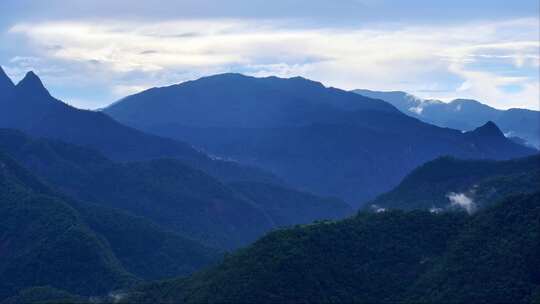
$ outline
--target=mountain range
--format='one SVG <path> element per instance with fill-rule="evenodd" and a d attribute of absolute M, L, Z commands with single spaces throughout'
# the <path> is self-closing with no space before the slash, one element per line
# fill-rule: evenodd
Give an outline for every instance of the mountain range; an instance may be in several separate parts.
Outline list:
<path fill-rule="evenodd" d="M 475 130 L 468 132 L 433 126 L 405 115 L 388 103 L 334 88 L 328 88 L 317 82 L 298 77 L 287 79 L 274 77 L 258 78 L 235 74 L 221 74 L 162 88 L 154 88 L 124 98 L 103 110 L 122 123 L 147 132 L 188 142 L 211 154 L 259 167 L 271 172 L 295 187 L 322 195 L 338 196 L 356 207 L 397 185 L 406 174 L 422 163 L 444 155 L 451 155 L 463 158 L 487 158 L 502 159 L 523 156 L 535 152 L 507 139 L 493 123 L 487 123 Z"/>
<path fill-rule="evenodd" d="M 161 158 L 173 158 L 181 160 L 214 176 L 229 181 L 253 180 L 280 183 L 280 181 L 270 174 L 256 168 L 241 166 L 234 162 L 212 159 L 186 143 L 145 133 L 123 125 L 101 112 L 77 109 L 52 97 L 36 74 L 29 71 L 24 78 L 15 86 L 2 70 L 0 80 L 1 86 L 0 97 L 0 128 L 9 128 L 22 130 L 32 136 L 55 139 L 91 148 L 99 151 L 109 158 L 119 161 L 131 161 Z"/>
<path fill-rule="evenodd" d="M 221 74 L 162 88 L 155 88 L 127 97 L 100 111 L 78 110 L 51 96 L 37 75 L 30 71 L 16 86 L 0 68 L 0 282 L 0 304 L 37 303 L 299 303 L 449 303 L 540 303 L 540 271 L 531 265 L 540 265 L 540 153 L 508 136 L 489 118 L 466 130 L 436 126 L 402 113 L 399 108 L 385 101 L 334 88 L 304 78 L 250 77 L 238 74 Z"/>
<path fill-rule="evenodd" d="M 492 121 L 498 125 L 507 137 L 511 137 L 518 141 L 523 140 L 524 143 L 540 149 L 540 112 L 526 109 L 520 109 L 516 108 L 505 110 L 500 110 L 481 103 L 475 100 L 465 99 L 456 99 L 448 103 L 433 99 L 425 100 L 404 92 L 398 91 L 393 91 L 385 92 L 360 89 L 352 91 L 363 96 L 383 100 L 393 105 L 401 111 L 408 115 L 438 126 L 467 131 L 471 130 L 484 123 Z"/>

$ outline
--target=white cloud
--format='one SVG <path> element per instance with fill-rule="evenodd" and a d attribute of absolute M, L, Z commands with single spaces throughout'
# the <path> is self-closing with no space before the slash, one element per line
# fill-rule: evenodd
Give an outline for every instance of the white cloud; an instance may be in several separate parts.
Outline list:
<path fill-rule="evenodd" d="M 476 211 L 477 207 L 473 199 L 469 197 L 464 193 L 456 193 L 452 192 L 447 195 L 447 197 L 453 207 L 458 207 L 464 209 L 468 214 L 472 214 Z"/>
<path fill-rule="evenodd" d="M 518 107 L 539 108 L 538 67 L 538 53 L 539 49 L 537 19 L 523 19 L 501 22 L 487 22 L 448 26 L 428 26 L 402 27 L 398 24 L 374 26 L 370 28 L 301 28 L 294 21 L 281 20 L 213 19 L 209 20 L 181 20 L 155 23 L 147 22 L 81 22 L 23 23 L 13 26 L 9 31 L 11 35 L 25 37 L 33 49 L 43 50 L 39 54 L 45 60 L 62 62 L 64 66 L 72 66 L 91 82 L 107 87 L 113 99 L 146 87 L 175 83 L 209 74 L 232 71 L 260 76 L 273 75 L 289 77 L 298 75 L 321 81 L 327 85 L 348 89 L 367 88 L 382 90 L 404 90 L 425 98 L 451 99 L 459 97 L 474 98 L 501 108 Z M 495 64 L 509 66 L 514 76 L 489 69 Z M 508 84 L 520 86 L 521 90 L 509 92 L 500 87 Z M 476 66 L 483 60 L 496 61 L 487 66 Z"/>

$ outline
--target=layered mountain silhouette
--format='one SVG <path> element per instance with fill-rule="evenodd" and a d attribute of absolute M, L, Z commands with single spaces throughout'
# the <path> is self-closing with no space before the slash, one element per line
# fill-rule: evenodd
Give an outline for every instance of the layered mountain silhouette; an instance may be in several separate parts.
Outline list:
<path fill-rule="evenodd" d="M 462 130 L 471 130 L 482 124 L 491 121 L 495 122 L 508 137 L 516 137 L 524 139 L 526 143 L 540 149 L 540 112 L 526 109 L 519 109 L 499 110 L 481 103 L 475 100 L 465 99 L 457 99 L 447 103 L 436 100 L 424 100 L 404 92 L 398 91 L 393 91 L 387 92 L 364 90 L 359 89 L 352 91 L 360 95 L 387 101 L 406 114 L 426 122 L 443 127 L 447 127 Z"/>
<path fill-rule="evenodd" d="M 283 79 L 275 77 L 257 78 L 234 74 L 223 74 L 162 88 L 155 88 L 127 97 L 103 110 L 119 121 L 148 132 L 189 142 L 212 154 L 233 159 L 269 170 L 294 186 L 324 195 L 338 196 L 357 206 L 398 184 L 404 176 L 417 166 L 442 155 L 452 155 L 464 158 L 485 158 L 502 159 L 523 156 L 535 152 L 508 140 L 491 122 L 476 131 L 464 134 L 460 131 L 432 126 L 405 115 L 388 103 L 333 88 L 326 88 L 322 84 L 302 78 Z"/>
<path fill-rule="evenodd" d="M 200 242 L 219 248 L 235 248 L 249 243 L 275 227 L 306 223 L 319 219 L 342 218 L 353 212 L 350 207 L 342 201 L 334 199 L 326 199 L 278 186 L 254 182 L 244 182 L 229 186 L 201 171 L 194 169 L 175 159 L 161 159 L 137 162 L 118 163 L 110 160 L 93 150 L 53 140 L 31 138 L 19 131 L 0 129 L 0 148 L 18 161 L 31 171 L 58 189 L 80 200 L 93 202 L 100 205 L 125 210 L 150 220 L 171 231 L 185 235 Z"/>
<path fill-rule="evenodd" d="M 0 263 L 0 299 L 13 295 L 21 290 L 35 286 L 50 286 L 85 296 L 102 295 L 114 290 L 128 287 L 147 279 L 158 279 L 188 274 L 220 259 L 221 253 L 174 233 L 169 232 L 143 219 L 121 211 L 76 201 L 48 187 L 9 157 L 0 151 L 0 215 L 2 219 L 0 226 L 0 244 L 2 249 Z"/>
<path fill-rule="evenodd" d="M 253 181 L 280 183 L 280 181 L 270 174 L 259 169 L 240 165 L 234 162 L 211 159 L 205 154 L 182 142 L 147 134 L 123 125 L 101 112 L 76 109 L 58 100 L 51 96 L 35 73 L 30 72 L 15 86 L 2 70 L 0 74 L 0 82 L 5 84 L 0 96 L 8 96 L 0 99 L 0 127 L 19 129 L 33 136 L 50 138 L 89 147 L 98 150 L 111 159 L 121 161 L 142 160 L 169 157 L 179 159 L 214 176 L 229 181 Z"/>
<path fill-rule="evenodd" d="M 421 211 L 408 212 L 394 211 L 375 213 L 361 213 L 347 220 L 320 223 L 276 231 L 264 237 L 249 247 L 230 256 L 217 266 L 205 271 L 199 272 L 190 277 L 151 284 L 132 290 L 124 303 L 386 303 L 532 303 L 540 291 L 540 269 L 532 266 L 540 263 L 538 236 L 540 229 L 540 193 L 509 197 L 469 217 L 465 213 L 447 212 L 438 214 Z"/>
<path fill-rule="evenodd" d="M 540 265 L 540 154 L 508 138 L 485 109 L 469 101 L 459 101 L 460 109 L 480 119 L 467 128 L 454 129 L 435 126 L 403 113 L 388 102 L 333 88 L 302 78 L 257 78 L 234 74 L 216 75 L 164 88 L 155 88 L 127 97 L 100 112 L 76 109 L 52 97 L 36 74 L 29 72 L 16 86 L 0 68 L 0 274 L 0 301 L 7 304 L 28 303 L 385 303 L 530 303 L 540 299 L 540 271 L 535 265 Z M 419 116 L 429 108 L 412 103 L 410 107 Z M 367 206 L 355 215 L 343 197 L 355 207 Z"/>

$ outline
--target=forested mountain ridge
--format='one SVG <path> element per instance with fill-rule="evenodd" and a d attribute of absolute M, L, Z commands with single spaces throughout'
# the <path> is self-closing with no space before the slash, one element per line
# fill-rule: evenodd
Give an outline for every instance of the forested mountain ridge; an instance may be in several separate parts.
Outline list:
<path fill-rule="evenodd" d="M 84 295 L 102 294 L 112 289 L 127 287 L 137 282 L 137 278 L 123 269 L 119 260 L 115 257 L 107 243 L 91 230 L 74 208 L 59 198 L 4 154 L 0 154 L 0 215 L 2 219 L 0 226 L 0 242 L 2 250 L 2 258 L 0 262 L 0 299 L 10 295 L 22 288 L 38 285 L 52 285 Z"/>
<path fill-rule="evenodd" d="M 500 303 L 531 303 L 540 289 L 540 269 L 531 266 L 540 264 L 540 192 L 528 195 L 511 196 L 471 216 L 458 212 L 431 213 L 427 211 L 362 213 L 351 219 L 300 226 L 271 233 L 250 246 L 226 258 L 220 265 L 187 278 L 154 283 L 134 289 L 125 303 L 232 303 L 408 303 L 469 303 L 473 302 Z"/>
<path fill-rule="evenodd" d="M 368 205 L 375 208 L 387 208 L 407 210 L 416 209 L 439 211 L 450 209 L 468 209 L 472 212 L 485 207 L 509 195 L 534 192 L 540 189 L 540 154 L 529 157 L 504 161 L 482 160 L 464 160 L 448 157 L 443 157 L 427 163 L 414 170 L 393 190 L 379 196 Z"/>

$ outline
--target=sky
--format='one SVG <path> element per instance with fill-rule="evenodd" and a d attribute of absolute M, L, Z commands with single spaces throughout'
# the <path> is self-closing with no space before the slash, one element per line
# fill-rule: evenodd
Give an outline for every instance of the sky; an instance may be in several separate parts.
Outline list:
<path fill-rule="evenodd" d="M 401 90 L 423 98 L 432 98 L 448 101 L 457 98 L 475 99 L 499 109 L 515 108 L 540 109 L 540 15 L 539 0 L 447 0 L 212 0 L 171 0 L 153 1 L 103 0 L 0 0 L 0 64 L 16 83 L 27 71 L 33 70 L 40 76 L 54 96 L 77 107 L 88 109 L 102 108 L 125 96 L 152 87 L 170 85 L 217 73 L 236 72 L 255 76 L 306 77 L 340 89 Z"/>

